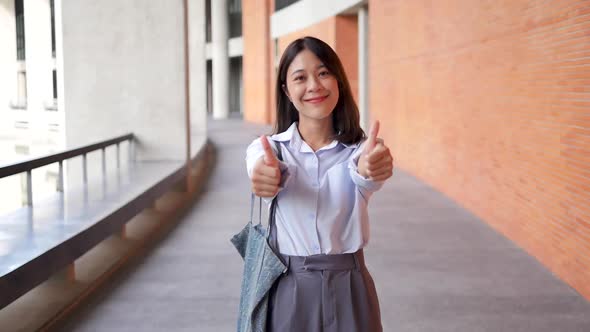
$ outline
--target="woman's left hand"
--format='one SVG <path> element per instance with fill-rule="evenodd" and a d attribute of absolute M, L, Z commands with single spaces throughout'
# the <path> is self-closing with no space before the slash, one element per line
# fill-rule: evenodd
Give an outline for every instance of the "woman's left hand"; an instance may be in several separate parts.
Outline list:
<path fill-rule="evenodd" d="M 366 178 L 376 181 L 384 181 L 393 175 L 393 158 L 388 147 L 384 143 L 382 139 L 378 139 L 377 136 L 379 129 L 379 121 L 375 121 L 370 130 L 369 136 L 358 162 L 358 170 L 359 174 Z"/>

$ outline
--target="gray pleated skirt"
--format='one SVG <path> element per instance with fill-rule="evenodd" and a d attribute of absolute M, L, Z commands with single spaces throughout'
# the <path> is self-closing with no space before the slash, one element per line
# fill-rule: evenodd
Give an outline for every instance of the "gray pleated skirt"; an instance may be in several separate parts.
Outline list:
<path fill-rule="evenodd" d="M 269 314 L 267 322 L 267 332 L 286 332 L 290 331 L 305 332 L 382 332 L 379 303 L 374 283 L 365 265 L 362 249 L 353 254 L 300 256 L 291 256 L 281 255 L 288 268 L 287 272 L 281 276 L 270 291 L 269 304 Z"/>

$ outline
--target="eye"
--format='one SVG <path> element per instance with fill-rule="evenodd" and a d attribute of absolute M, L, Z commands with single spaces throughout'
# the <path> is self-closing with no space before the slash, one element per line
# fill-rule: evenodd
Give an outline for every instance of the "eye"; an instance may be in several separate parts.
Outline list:
<path fill-rule="evenodd" d="M 320 78 L 321 77 L 329 76 L 330 75 L 329 71 L 325 70 L 323 72 L 322 70 L 319 74 Z"/>
<path fill-rule="evenodd" d="M 296 81 L 300 81 L 304 80 L 304 76 L 302 75 L 298 75 L 300 76 L 297 76 L 292 80 Z"/>

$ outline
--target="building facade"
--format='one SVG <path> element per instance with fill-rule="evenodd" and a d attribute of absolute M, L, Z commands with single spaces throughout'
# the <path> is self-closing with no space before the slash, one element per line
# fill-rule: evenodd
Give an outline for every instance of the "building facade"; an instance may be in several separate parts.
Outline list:
<path fill-rule="evenodd" d="M 31 1 L 17 0 L 1 0 L 0 5 L 0 35 L 2 42 L 2 48 L 0 52 L 0 111 L 2 122 L 0 126 L 4 136 L 12 136 L 29 137 L 36 140 L 46 138 L 52 132 L 58 131 L 63 122 L 63 115 L 58 107 L 58 86 L 56 53 L 55 16 L 55 7 L 54 0 L 35 0 Z M 31 131 L 39 135 L 30 135 Z M 24 131 L 27 135 L 20 135 Z"/>

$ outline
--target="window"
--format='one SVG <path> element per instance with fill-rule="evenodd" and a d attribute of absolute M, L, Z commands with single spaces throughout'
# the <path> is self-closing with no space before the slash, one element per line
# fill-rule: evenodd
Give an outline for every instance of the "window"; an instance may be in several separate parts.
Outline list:
<path fill-rule="evenodd" d="M 15 9 L 16 27 L 17 49 L 17 60 L 25 60 L 25 41 L 24 18 L 24 13 L 23 0 L 15 0 Z"/>
<path fill-rule="evenodd" d="M 230 0 L 228 4 L 229 14 L 229 38 L 240 37 L 242 34 L 242 13 L 241 0 Z"/>
<path fill-rule="evenodd" d="M 212 38 L 211 29 L 211 0 L 207 0 L 205 1 L 206 21 L 206 42 L 211 42 Z"/>
<path fill-rule="evenodd" d="M 16 80 L 17 88 L 16 105 L 13 101 L 10 106 L 14 109 L 26 109 L 27 99 L 27 90 L 25 58 L 26 58 L 25 45 L 24 13 L 24 9 L 23 0 L 15 0 L 15 19 L 16 23 L 17 63 L 17 75 Z"/>
<path fill-rule="evenodd" d="M 278 11 L 293 4 L 300 0 L 275 0 L 275 11 Z"/>
<path fill-rule="evenodd" d="M 45 110 L 50 111 L 57 111 L 57 95 L 58 97 L 57 88 L 57 74 L 55 66 L 56 48 L 55 23 L 55 0 L 50 0 L 51 20 L 51 35 L 52 55 L 53 59 L 52 72 L 52 97 L 54 97 L 50 101 L 45 103 Z"/>
<path fill-rule="evenodd" d="M 52 51 L 52 55 L 55 59 L 56 42 L 55 33 L 55 7 L 54 0 L 50 0 L 51 18 L 51 31 Z"/>
<path fill-rule="evenodd" d="M 55 68 L 52 72 L 53 80 L 53 98 L 56 99 L 57 99 L 57 76 Z"/>
<path fill-rule="evenodd" d="M 241 0 L 228 0 L 228 13 L 229 26 L 228 28 L 229 38 L 240 37 L 242 34 L 242 9 Z M 216 0 L 205 0 L 206 22 L 206 42 L 212 42 L 212 33 L 211 31 L 212 27 L 211 6 L 211 2 Z"/>

